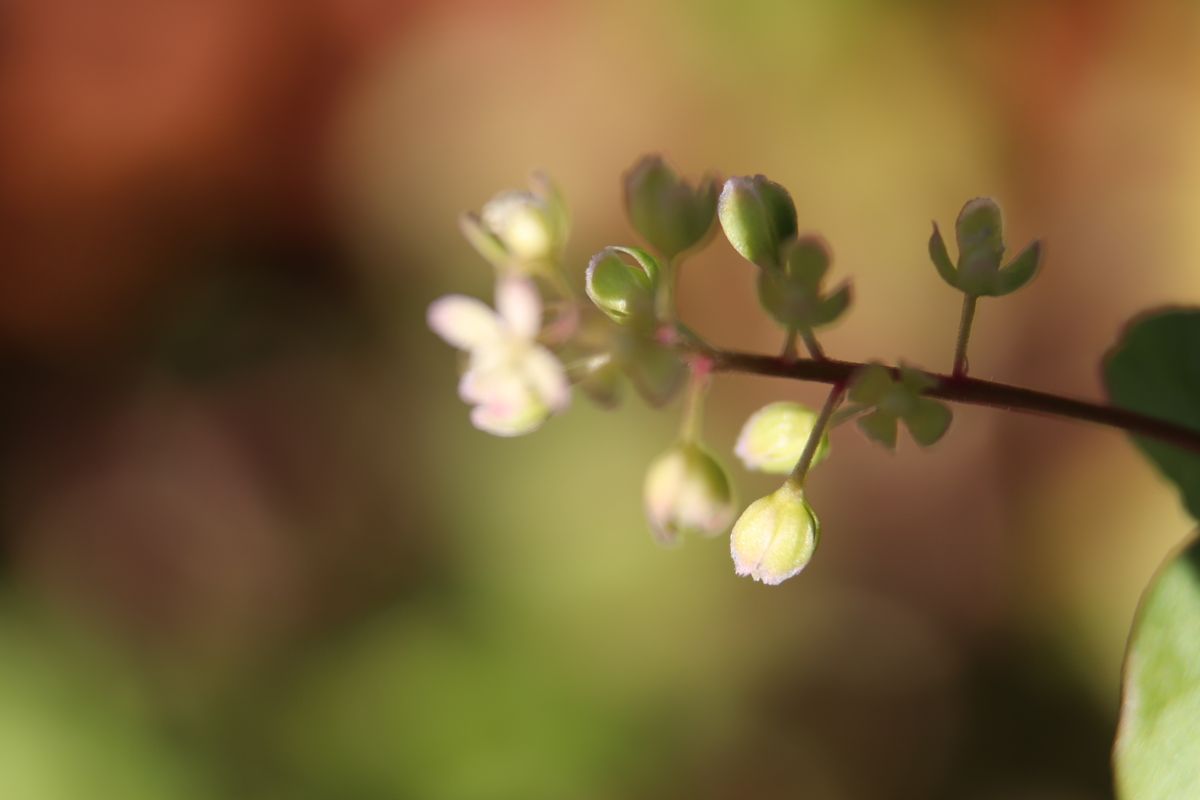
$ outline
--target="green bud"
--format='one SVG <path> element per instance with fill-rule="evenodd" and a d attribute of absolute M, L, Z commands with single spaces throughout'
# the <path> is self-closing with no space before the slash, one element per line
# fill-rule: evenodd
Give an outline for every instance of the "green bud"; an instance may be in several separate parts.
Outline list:
<path fill-rule="evenodd" d="M 732 488 L 725 470 L 707 450 L 695 443 L 680 442 L 655 459 L 648 470 L 644 486 L 645 512 L 654 537 L 660 544 L 668 546 L 677 544 L 682 536 L 692 534 L 709 537 L 717 535 L 728 529 L 735 512 Z"/>
<path fill-rule="evenodd" d="M 775 492 L 752 503 L 742 514 L 734 525 L 731 537 L 731 553 L 737 575 L 751 577 L 768 585 L 776 585 L 798 573 L 809 563 L 818 543 L 820 530 L 819 521 L 805 501 L 801 490 L 786 483 Z"/>
<path fill-rule="evenodd" d="M 1005 251 L 1002 216 L 998 205 L 989 198 L 976 198 L 965 204 L 956 220 L 956 236 L 959 252 L 957 266 L 952 262 L 945 243 L 935 222 L 929 244 L 929 254 L 939 274 L 948 284 L 970 296 L 1000 296 L 1008 294 L 1026 285 L 1035 275 L 1040 264 L 1041 248 L 1039 241 L 1028 246 L 1006 266 L 1001 267 Z"/>
<path fill-rule="evenodd" d="M 647 327 L 653 325 L 656 284 L 658 269 L 657 264 L 649 254 L 633 248 L 608 247 L 593 256 L 586 271 L 586 292 L 595 305 L 615 322 L 622 324 L 636 323 Z M 632 256 L 634 263 L 628 263 L 622 256 Z"/>
<path fill-rule="evenodd" d="M 635 229 L 664 258 L 669 259 L 704 242 L 715 228 L 718 181 L 713 175 L 706 176 L 694 190 L 688 182 L 680 179 L 660 156 L 644 156 L 624 177 L 624 189 L 626 210 Z"/>
<path fill-rule="evenodd" d="M 795 208 L 790 196 L 784 188 L 761 175 L 750 177 L 737 177 L 726 180 L 718 202 L 718 215 L 723 230 L 730 243 L 743 258 L 765 269 L 781 268 L 783 261 L 782 247 L 797 235 L 797 220 Z"/>
<path fill-rule="evenodd" d="M 569 226 L 565 206 L 559 192 L 546 176 L 536 173 L 530 178 L 530 190 L 509 190 L 500 193 L 486 203 L 479 214 L 467 213 L 460 218 L 460 229 L 475 249 L 499 270 L 507 274 L 535 274 L 551 268 L 561 257 Z"/>
<path fill-rule="evenodd" d="M 812 434 L 818 416 L 816 412 L 798 403 L 781 401 L 768 404 L 751 415 L 742 428 L 735 447 L 735 453 L 748 469 L 773 474 L 788 474 L 796 464 Z M 828 456 L 830 448 L 828 435 L 824 435 L 812 460 L 814 466 Z"/>

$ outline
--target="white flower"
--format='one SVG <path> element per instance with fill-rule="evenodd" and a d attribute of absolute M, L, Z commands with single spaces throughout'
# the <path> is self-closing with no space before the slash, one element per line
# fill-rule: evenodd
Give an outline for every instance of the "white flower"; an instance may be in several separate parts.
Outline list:
<path fill-rule="evenodd" d="M 460 295 L 443 296 L 430 305 L 427 316 L 429 327 L 450 344 L 469 353 L 468 366 L 460 381 L 458 389 L 461 399 L 473 405 L 471 421 L 477 428 L 499 436 L 516 436 L 536 430 L 551 414 L 564 410 L 570 403 L 570 387 L 564 368 L 551 352 L 536 341 L 541 326 L 542 304 L 533 282 L 524 278 L 506 278 L 497 283 L 495 311 L 477 299 Z"/>

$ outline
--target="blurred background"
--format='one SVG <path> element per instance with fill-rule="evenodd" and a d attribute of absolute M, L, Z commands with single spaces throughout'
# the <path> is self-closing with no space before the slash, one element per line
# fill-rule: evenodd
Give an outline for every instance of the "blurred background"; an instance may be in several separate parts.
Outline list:
<path fill-rule="evenodd" d="M 454 393 L 457 359 L 423 324 L 427 303 L 452 290 L 490 298 L 492 271 L 457 234 L 455 217 L 542 167 L 558 179 L 575 217 L 566 271 L 578 286 L 588 256 L 604 244 L 635 242 L 621 209 L 620 174 L 644 152 L 661 152 L 684 175 L 766 173 L 792 190 L 802 225 L 832 242 L 836 276 L 854 276 L 858 305 L 822 342 L 835 356 L 948 367 L 960 308 L 925 257 L 930 218 L 949 226 L 964 199 L 989 193 L 1004 205 L 1012 246 L 1043 236 L 1049 257 L 1031 289 L 981 306 L 971 354 L 975 374 L 1075 395 L 1099 398 L 1098 359 L 1136 311 L 1200 297 L 1200 4 L 1180 0 L 966 3 L 865 0 L 610 0 L 606 3 L 465 0 L 8 0 L 0 6 L 0 536 L 0 795 L 15 800 L 383 800 L 816 797 L 821 798 L 1109 798 L 1108 751 L 1115 724 L 1123 643 L 1142 585 L 1189 526 L 1175 497 L 1117 432 L 963 407 L 951 435 L 931 452 L 884 453 L 845 428 L 810 486 L 825 536 L 809 570 L 775 590 L 734 577 L 723 540 L 657 549 L 640 515 L 644 466 L 672 440 L 678 409 L 655 413 L 630 394 L 617 414 L 577 403 L 534 436 L 504 441 L 474 431 Z M 683 317 L 712 342 L 774 352 L 782 337 L 756 308 L 752 270 L 719 238 L 681 271 Z M 822 388 L 732 376 L 717 382 L 705 433 L 726 460 L 744 417 L 770 399 L 820 400 Z M 776 483 L 734 468 L 746 502 Z"/>

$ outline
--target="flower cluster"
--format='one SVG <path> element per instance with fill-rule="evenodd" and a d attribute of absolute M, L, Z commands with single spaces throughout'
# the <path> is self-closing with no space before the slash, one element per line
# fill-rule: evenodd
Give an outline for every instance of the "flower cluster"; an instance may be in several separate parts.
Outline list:
<path fill-rule="evenodd" d="M 563 255 L 569 227 L 567 209 L 557 188 L 541 174 L 532 176 L 529 189 L 503 192 L 459 222 L 465 237 L 495 270 L 495 308 L 460 294 L 440 298 L 429 305 L 428 324 L 445 341 L 467 355 L 457 389 L 476 428 L 502 437 L 527 434 L 569 407 L 573 386 L 604 407 L 616 406 L 626 380 L 650 405 L 663 406 L 684 393 L 682 422 L 674 441 L 649 466 L 644 485 L 644 508 L 653 539 L 671 547 L 692 536 L 711 538 L 728 532 L 735 573 L 773 586 L 798 573 L 811 561 L 821 526 L 805 495 L 808 472 L 830 455 L 829 430 L 853 418 L 868 439 L 894 450 L 901 422 L 920 446 L 930 446 L 944 436 L 952 420 L 949 408 L 935 399 L 941 378 L 906 366 L 895 368 L 875 363 L 833 379 L 830 394 L 819 412 L 789 400 L 771 403 L 749 416 L 733 450 L 747 470 L 786 476 L 780 488 L 750 503 L 740 515 L 730 474 L 702 437 L 704 400 L 715 373 L 729 364 L 728 354 L 705 341 L 678 318 L 673 292 L 682 262 L 721 229 L 731 248 L 757 270 L 758 297 L 765 312 L 787 332 L 779 365 L 796 363 L 798 340 L 804 343 L 813 364 L 829 364 L 814 332 L 840 319 L 853 301 L 848 281 L 829 291 L 824 288 L 831 262 L 829 247 L 820 236 L 800 232 L 793 199 L 783 187 L 758 174 L 721 181 L 709 174 L 693 187 L 656 155 L 640 159 L 623 179 L 627 215 L 646 247 L 611 246 L 600 249 L 581 271 L 564 270 Z M 1010 293 L 1033 278 L 1041 257 L 1036 241 L 1004 268 L 1000 212 L 991 200 L 973 200 L 964 207 L 957 224 L 959 262 L 952 263 L 935 225 L 929 253 L 940 276 L 964 294 L 964 324 L 959 336 L 954 375 L 965 371 L 965 347 L 977 297 Z M 580 277 L 589 304 L 580 301 L 574 287 Z"/>

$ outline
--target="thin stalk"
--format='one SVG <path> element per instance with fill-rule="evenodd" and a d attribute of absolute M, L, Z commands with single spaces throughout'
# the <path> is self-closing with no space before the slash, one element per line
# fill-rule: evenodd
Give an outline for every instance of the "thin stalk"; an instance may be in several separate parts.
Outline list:
<path fill-rule="evenodd" d="M 964 295 L 960 323 L 957 336 L 953 367 L 953 375 L 959 377 L 966 376 L 968 368 L 967 350 L 978 298 L 975 295 Z"/>
<path fill-rule="evenodd" d="M 924 393 L 931 397 L 959 403 L 1079 420 L 1123 430 L 1135 435 L 1156 439 L 1192 452 L 1200 453 L 1200 431 L 1114 406 L 1074 399 L 1040 391 L 965 376 L 929 373 L 937 384 Z M 707 350 L 702 353 L 710 358 L 715 371 L 744 373 L 831 384 L 844 384 L 866 364 L 832 359 L 800 359 L 787 364 L 772 356 L 733 351 Z"/>
<path fill-rule="evenodd" d="M 839 383 L 834 385 L 819 413 L 805 446 L 795 466 L 785 482 L 797 492 L 802 489 L 820 443 L 825 434 L 832 416 L 841 402 L 845 392 L 845 384 Z"/>
<path fill-rule="evenodd" d="M 704 402 L 711 382 L 707 375 L 701 375 L 698 371 L 693 371 L 690 378 L 686 396 L 680 431 L 680 440 L 689 443 L 694 443 L 698 441 L 701 433 L 704 409 Z"/>
<path fill-rule="evenodd" d="M 675 305 L 675 286 L 678 263 L 678 257 L 672 257 L 661 262 L 661 273 L 659 277 L 659 286 L 656 298 L 656 315 L 659 320 L 670 323 L 677 319 L 677 311 Z"/>
<path fill-rule="evenodd" d="M 811 328 L 805 328 L 800 330 L 801 337 L 811 357 L 817 360 L 825 360 L 826 357 L 822 347 L 819 344 Z"/>
<path fill-rule="evenodd" d="M 785 361 L 792 362 L 798 358 L 798 350 L 797 346 L 799 333 L 797 329 L 793 327 L 788 327 L 785 342 L 780 357 Z"/>

